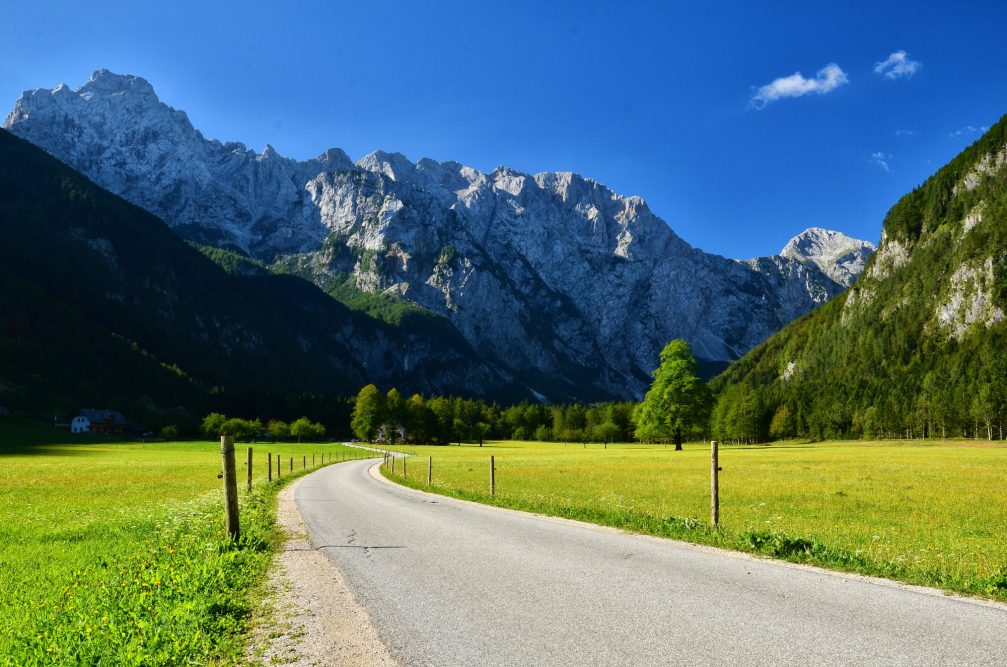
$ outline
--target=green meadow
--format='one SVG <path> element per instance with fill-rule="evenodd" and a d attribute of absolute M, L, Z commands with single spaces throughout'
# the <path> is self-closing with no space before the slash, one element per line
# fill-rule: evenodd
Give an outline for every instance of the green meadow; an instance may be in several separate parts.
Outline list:
<path fill-rule="evenodd" d="M 127 665 L 231 664 L 241 654 L 243 634 L 254 599 L 280 537 L 274 528 L 275 495 L 282 483 L 266 484 L 266 451 L 283 456 L 283 481 L 301 475 L 304 456 L 310 471 L 312 453 L 320 466 L 322 451 L 336 460 L 353 451 L 332 444 L 236 444 L 242 535 L 239 544 L 229 544 L 224 535 L 218 442 L 174 442 L 152 443 L 102 442 L 94 436 L 72 436 L 9 419 L 0 419 L 0 506 L 4 519 L 0 526 L 0 666 L 64 664 Z M 252 493 L 246 491 L 246 446 L 254 447 Z M 289 473 L 290 457 L 295 458 L 294 474 Z"/>
<path fill-rule="evenodd" d="M 1007 600 L 1007 445 L 972 440 L 945 442 L 875 442 L 781 443 L 765 446 L 722 446 L 720 452 L 720 530 L 710 527 L 710 457 L 708 444 L 687 444 L 683 453 L 662 446 L 634 444 L 615 445 L 494 442 L 484 446 L 394 447 L 409 455 L 404 481 L 401 462 L 385 475 L 416 488 L 426 488 L 427 457 L 433 458 L 433 492 L 529 511 L 578 519 L 630 530 L 932 586 L 963 593 Z M 496 458 L 496 496 L 489 497 L 489 455 Z"/>

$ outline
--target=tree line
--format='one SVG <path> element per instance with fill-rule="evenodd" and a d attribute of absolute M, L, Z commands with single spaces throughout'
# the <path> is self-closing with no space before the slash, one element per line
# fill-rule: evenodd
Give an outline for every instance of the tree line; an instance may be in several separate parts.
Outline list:
<path fill-rule="evenodd" d="M 587 406 L 578 404 L 564 405 L 549 405 L 525 402 L 507 407 L 478 400 L 456 397 L 412 395 L 407 400 L 395 387 L 384 393 L 372 383 L 361 389 L 354 402 L 350 426 L 357 439 L 369 441 L 380 439 L 392 443 L 402 441 L 418 444 L 445 444 L 467 442 L 483 443 L 486 439 L 503 439 L 576 442 L 610 442 L 631 440 L 634 429 L 632 414 L 635 405 L 630 402 L 609 403 Z"/>
<path fill-rule="evenodd" d="M 232 436 L 238 440 L 252 441 L 270 439 L 274 442 L 290 439 L 316 441 L 324 437 L 326 432 L 325 426 L 306 417 L 299 418 L 289 423 L 281 420 L 273 419 L 264 424 L 260 419 L 246 419 L 235 417 L 229 417 L 221 413 L 210 413 L 204 417 L 201 426 L 202 433 L 211 439 L 223 436 Z"/>
<path fill-rule="evenodd" d="M 443 444 L 505 439 L 556 442 L 629 442 L 637 439 L 646 442 L 674 442 L 679 449 L 683 438 L 701 437 L 705 434 L 711 401 L 706 385 L 698 378 L 698 368 L 687 342 L 678 340 L 668 344 L 662 353 L 652 389 L 642 403 L 626 402 L 556 405 L 526 402 L 505 408 L 478 400 L 416 394 L 407 399 L 395 388 L 383 393 L 374 383 L 363 387 L 355 398 L 350 425 L 356 437 L 369 442 L 379 439 L 393 444 L 400 441 L 418 444 Z"/>

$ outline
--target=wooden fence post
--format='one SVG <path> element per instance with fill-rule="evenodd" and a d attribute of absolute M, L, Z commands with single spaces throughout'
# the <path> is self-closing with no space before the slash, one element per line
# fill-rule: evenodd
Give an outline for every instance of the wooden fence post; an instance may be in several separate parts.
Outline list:
<path fill-rule="evenodd" d="M 711 441 L 711 525 L 715 528 L 719 527 L 719 472 L 720 468 L 718 462 L 718 441 Z"/>
<path fill-rule="evenodd" d="M 490 491 L 491 497 L 495 495 L 495 461 L 494 456 L 490 455 Z"/>
<path fill-rule="evenodd" d="M 407 457 L 404 456 L 403 459 L 402 467 L 402 471 L 404 479 L 408 478 L 407 477 Z"/>
<path fill-rule="evenodd" d="M 252 489 L 252 481 L 253 459 L 253 448 L 249 447 L 247 450 L 247 491 L 250 493 Z"/>
<path fill-rule="evenodd" d="M 292 472 L 294 468 L 294 460 L 292 456 L 291 456 L 289 460 L 289 468 L 290 472 Z"/>
<path fill-rule="evenodd" d="M 221 449 L 225 504 L 225 528 L 231 540 L 236 541 L 240 538 L 235 456 L 233 436 L 221 436 Z"/>
<path fill-rule="evenodd" d="M 305 469 L 306 467 L 306 455 L 302 455 L 302 469 Z"/>
<path fill-rule="evenodd" d="M 391 458 L 391 473 L 394 474 L 395 468 L 395 458 L 393 455 Z"/>
<path fill-rule="evenodd" d="M 432 457 L 428 457 L 427 482 L 428 486 L 432 485 Z"/>
<path fill-rule="evenodd" d="M 272 456 L 271 452 L 267 454 L 267 481 L 270 482 L 272 481 Z"/>

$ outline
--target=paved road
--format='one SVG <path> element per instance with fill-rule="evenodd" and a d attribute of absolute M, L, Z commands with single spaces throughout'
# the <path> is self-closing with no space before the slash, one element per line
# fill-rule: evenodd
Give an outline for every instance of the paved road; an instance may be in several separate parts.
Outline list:
<path fill-rule="evenodd" d="M 1003 607 L 711 551 L 677 543 L 475 505 L 415 492 L 374 479 L 368 472 L 373 460 L 329 466 L 303 479 L 295 496 L 314 543 L 338 566 L 373 617 L 383 640 L 402 664 L 472 667 L 558 665 L 812 665 L 1007 665 L 1007 611 Z"/>

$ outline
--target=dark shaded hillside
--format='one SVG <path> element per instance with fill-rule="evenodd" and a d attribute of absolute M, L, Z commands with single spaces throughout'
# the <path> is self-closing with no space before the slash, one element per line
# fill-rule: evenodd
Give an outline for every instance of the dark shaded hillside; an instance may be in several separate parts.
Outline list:
<path fill-rule="evenodd" d="M 860 435 L 867 437 L 942 435 L 1000 437 L 1007 412 L 1007 199 L 1007 119 L 1002 119 L 974 144 L 895 205 L 885 218 L 882 244 L 850 291 L 794 322 L 743 357 L 713 382 L 722 395 L 714 419 L 714 429 L 724 439 L 758 439 L 797 434 L 813 437 Z"/>
<path fill-rule="evenodd" d="M 83 402 L 103 405 L 146 397 L 157 406 L 216 404 L 232 397 L 298 394 L 351 394 L 366 382 L 394 383 L 405 391 L 431 391 L 503 398 L 523 398 L 526 394 L 486 365 L 454 330 L 394 326 L 346 308 L 301 279 L 253 271 L 229 273 L 183 241 L 157 218 L 105 191 L 39 149 L 5 131 L 0 131 L 0 380 L 11 389 L 2 401 L 22 410 L 72 409 Z"/>

